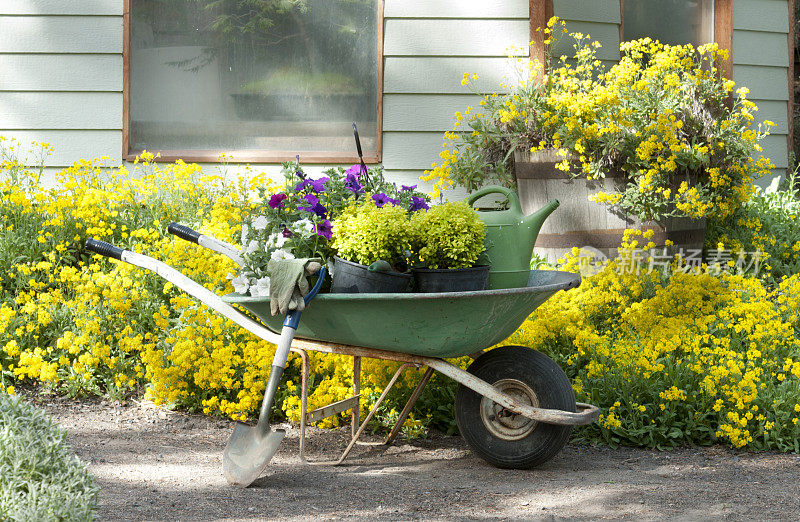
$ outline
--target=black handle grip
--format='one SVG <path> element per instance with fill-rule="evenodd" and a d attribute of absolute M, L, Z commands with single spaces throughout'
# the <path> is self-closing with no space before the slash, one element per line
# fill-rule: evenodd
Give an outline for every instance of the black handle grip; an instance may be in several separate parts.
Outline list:
<path fill-rule="evenodd" d="M 85 243 L 86 249 L 107 257 L 116 258 L 114 259 L 120 260 L 124 250 L 109 243 L 91 238 L 88 238 Z"/>
<path fill-rule="evenodd" d="M 197 243 L 199 239 L 202 234 L 199 233 L 187 226 L 173 222 L 168 225 L 167 229 L 169 233 L 174 235 L 180 238 L 190 242 Z"/>

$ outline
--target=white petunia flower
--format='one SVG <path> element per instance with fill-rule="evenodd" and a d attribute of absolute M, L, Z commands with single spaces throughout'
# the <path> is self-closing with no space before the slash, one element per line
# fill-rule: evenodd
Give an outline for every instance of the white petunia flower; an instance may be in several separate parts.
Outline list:
<path fill-rule="evenodd" d="M 234 288 L 234 291 L 239 294 L 246 295 L 250 286 L 250 282 L 248 278 L 242 274 L 232 279 L 231 283 Z"/>
<path fill-rule="evenodd" d="M 294 231 L 304 233 L 301 235 L 307 235 L 314 231 L 314 224 L 310 219 L 305 218 L 301 220 L 294 223 L 293 226 Z"/>
<path fill-rule="evenodd" d="M 270 277 L 262 277 L 256 281 L 256 284 L 250 288 L 251 295 L 255 297 L 268 297 L 270 292 Z"/>
<path fill-rule="evenodd" d="M 245 254 L 248 254 L 256 252 L 260 250 L 261 248 L 259 243 L 257 240 L 253 240 L 249 242 L 245 251 Z"/>
<path fill-rule="evenodd" d="M 260 216 L 253 220 L 252 225 L 254 229 L 259 230 L 264 230 L 269 225 L 269 221 L 267 217 L 263 216 Z"/>
<path fill-rule="evenodd" d="M 280 249 L 273 252 L 271 256 L 271 260 L 275 260 L 277 261 L 291 259 L 295 259 L 295 255 L 290 252 L 282 249 Z"/>

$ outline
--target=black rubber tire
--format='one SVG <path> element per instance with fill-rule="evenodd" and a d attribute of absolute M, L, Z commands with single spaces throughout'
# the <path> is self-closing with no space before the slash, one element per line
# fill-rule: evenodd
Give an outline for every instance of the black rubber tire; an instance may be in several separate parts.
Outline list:
<path fill-rule="evenodd" d="M 473 451 L 489 463 L 499 468 L 526 469 L 542 464 L 556 455 L 568 441 L 573 426 L 562 426 L 538 422 L 531 433 L 518 440 L 504 440 L 487 429 L 481 416 L 481 404 L 482 396 L 460 383 L 455 398 L 455 417 L 459 430 Z M 541 353 L 526 347 L 518 346 L 505 346 L 486 352 L 473 362 L 466 371 L 491 384 L 506 379 L 515 379 L 524 383 L 536 394 L 540 407 L 575 412 L 576 407 L 573 389 L 569 380 L 563 371 L 552 359 Z"/>

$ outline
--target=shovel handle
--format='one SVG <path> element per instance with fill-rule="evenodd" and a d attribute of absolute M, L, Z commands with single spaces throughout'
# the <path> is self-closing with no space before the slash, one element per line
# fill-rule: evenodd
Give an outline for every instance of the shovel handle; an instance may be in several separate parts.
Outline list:
<path fill-rule="evenodd" d="M 318 293 L 321 288 L 325 278 L 327 274 L 327 268 L 323 265 L 317 273 L 318 278 L 314 286 L 308 293 L 304 298 L 306 306 Z"/>

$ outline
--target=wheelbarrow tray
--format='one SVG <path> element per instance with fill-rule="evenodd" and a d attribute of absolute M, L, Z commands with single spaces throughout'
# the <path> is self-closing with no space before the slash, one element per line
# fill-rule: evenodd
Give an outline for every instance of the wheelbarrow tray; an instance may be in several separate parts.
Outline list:
<path fill-rule="evenodd" d="M 529 275 L 528 285 L 524 288 L 444 293 L 319 294 L 302 316 L 295 336 L 308 339 L 439 358 L 457 357 L 471 354 L 499 343 L 515 332 L 530 314 L 556 292 L 579 286 L 581 276 L 567 272 L 534 270 Z M 232 293 L 223 297 L 223 301 L 241 306 L 255 316 L 270 330 L 276 333 L 281 332 L 283 316 L 270 316 L 269 298 L 245 296 Z"/>

